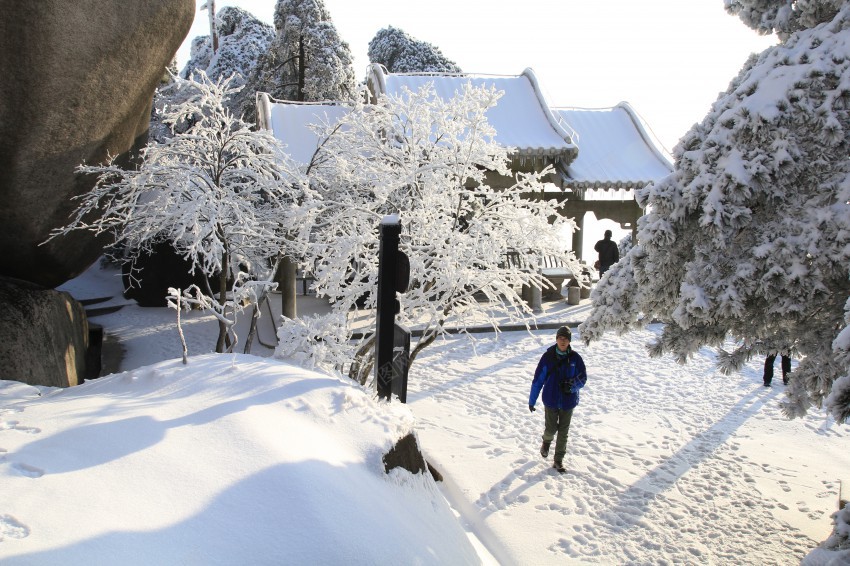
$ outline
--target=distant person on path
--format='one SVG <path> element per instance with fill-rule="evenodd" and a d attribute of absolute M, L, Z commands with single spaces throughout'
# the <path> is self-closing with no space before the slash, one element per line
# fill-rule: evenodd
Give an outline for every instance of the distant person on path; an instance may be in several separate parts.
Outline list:
<path fill-rule="evenodd" d="M 528 406 L 530 411 L 534 413 L 537 400 L 542 390 L 542 399 L 545 409 L 545 426 L 540 453 L 543 458 L 548 457 L 552 440 L 557 436 L 553 467 L 562 474 L 566 471 L 563 464 L 573 410 L 579 404 L 579 390 L 585 385 L 587 378 L 585 365 L 580 355 L 571 349 L 571 331 L 565 325 L 556 331 L 556 343 L 547 349 L 540 359 L 532 382 Z"/>
<path fill-rule="evenodd" d="M 604 239 L 596 242 L 594 249 L 598 254 L 599 272 L 600 276 L 604 274 L 611 266 L 619 260 L 619 250 L 617 244 L 611 240 L 612 234 L 611 230 L 604 231 Z"/>
<path fill-rule="evenodd" d="M 766 357 L 764 364 L 763 382 L 765 387 L 770 387 L 773 378 L 775 358 L 777 354 L 771 354 Z M 781 366 L 784 385 L 788 385 L 788 375 L 791 371 L 791 360 L 789 356 L 781 355 Z"/>

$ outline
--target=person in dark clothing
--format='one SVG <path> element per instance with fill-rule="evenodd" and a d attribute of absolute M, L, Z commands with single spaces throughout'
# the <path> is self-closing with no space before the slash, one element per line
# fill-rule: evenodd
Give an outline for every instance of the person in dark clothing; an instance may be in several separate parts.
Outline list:
<path fill-rule="evenodd" d="M 777 354 L 771 354 L 766 357 L 764 364 L 764 371 L 763 378 L 764 386 L 767 387 L 771 386 L 774 370 L 775 359 Z M 783 379 L 783 383 L 787 385 L 788 383 L 788 375 L 791 371 L 791 360 L 789 356 L 781 355 L 781 366 Z"/>
<path fill-rule="evenodd" d="M 598 254 L 600 276 L 604 274 L 611 266 L 619 260 L 619 250 L 617 244 L 611 240 L 612 234 L 611 230 L 604 231 L 604 239 L 596 242 L 594 249 Z"/>
<path fill-rule="evenodd" d="M 585 385 L 587 378 L 585 365 L 580 355 L 570 348 L 571 330 L 564 325 L 556 332 L 556 344 L 548 348 L 539 361 L 532 382 L 528 405 L 530 411 L 534 413 L 537 400 L 542 390 L 542 399 L 545 409 L 545 426 L 540 453 L 544 459 L 548 456 L 552 440 L 556 438 L 553 467 L 560 473 L 567 471 L 563 465 L 571 419 L 574 408 L 579 404 L 579 390 Z"/>

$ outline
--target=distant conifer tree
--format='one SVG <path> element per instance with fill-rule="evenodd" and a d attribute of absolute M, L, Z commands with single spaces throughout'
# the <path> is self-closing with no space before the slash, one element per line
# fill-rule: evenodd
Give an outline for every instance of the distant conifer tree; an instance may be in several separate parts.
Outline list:
<path fill-rule="evenodd" d="M 437 72 L 460 73 L 461 69 L 458 65 L 444 56 L 439 48 L 430 43 L 415 39 L 400 29 L 391 26 L 378 31 L 374 38 L 370 41 L 368 49 L 368 56 L 371 63 L 381 63 L 390 72 L 400 73 L 415 72 Z"/>

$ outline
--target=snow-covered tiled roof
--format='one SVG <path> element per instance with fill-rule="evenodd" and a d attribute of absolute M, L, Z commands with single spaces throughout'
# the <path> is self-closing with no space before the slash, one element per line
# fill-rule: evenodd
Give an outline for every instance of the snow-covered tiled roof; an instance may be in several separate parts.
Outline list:
<path fill-rule="evenodd" d="M 526 69 L 521 75 L 507 76 L 436 74 L 405 74 L 389 73 L 380 65 L 373 64 L 370 68 L 369 83 L 375 94 L 400 95 L 405 87 L 415 92 L 428 83 L 432 83 L 437 96 L 446 99 L 453 97 L 467 82 L 477 86 L 494 87 L 505 92 L 496 106 L 488 111 L 487 116 L 489 122 L 497 131 L 496 141 L 505 147 L 514 147 L 520 156 L 558 158 L 569 161 L 574 157 L 577 149 L 571 132 L 554 118 L 548 109 L 548 104 L 542 94 L 532 69 Z"/>
<path fill-rule="evenodd" d="M 257 101 L 260 126 L 271 131 L 275 137 L 286 145 L 286 151 L 298 164 L 305 165 L 309 164 L 320 143 L 320 139 L 311 126 L 327 124 L 333 125 L 349 112 L 349 107 L 335 103 L 306 103 L 290 101 L 273 101 L 264 93 L 258 93 Z"/>
<path fill-rule="evenodd" d="M 569 124 L 578 134 L 579 155 L 569 164 L 561 168 L 565 183 L 572 188 L 585 189 L 612 189 L 641 187 L 652 181 L 656 181 L 673 172 L 672 160 L 647 131 L 642 121 L 628 103 L 622 102 L 615 107 L 594 109 L 572 108 L 552 108 L 554 115 Z"/>

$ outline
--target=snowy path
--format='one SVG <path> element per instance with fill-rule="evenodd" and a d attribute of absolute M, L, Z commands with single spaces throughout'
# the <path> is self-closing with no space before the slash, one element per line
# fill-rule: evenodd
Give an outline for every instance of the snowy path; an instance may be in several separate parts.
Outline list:
<path fill-rule="evenodd" d="M 566 462 L 569 472 L 561 477 L 537 453 L 543 426 L 542 411 L 531 414 L 526 407 L 530 380 L 540 354 L 552 341 L 552 331 L 479 339 L 475 358 L 468 338 L 454 337 L 426 349 L 411 369 L 408 400 L 417 418 L 417 431 L 428 457 L 448 478 L 447 484 L 471 504 L 463 510 L 473 529 L 501 562 L 520 564 L 588 563 L 693 564 L 798 564 L 802 556 L 827 536 L 836 505 L 839 475 L 850 466 L 846 431 L 813 415 L 802 421 L 786 421 L 777 408 L 783 385 L 763 388 L 757 363 L 740 375 L 723 376 L 715 372 L 710 352 L 699 356 L 684 367 L 669 359 L 650 360 L 642 347 L 650 333 L 611 338 L 585 349 L 577 338 L 573 345 L 585 358 L 590 379 L 574 416 Z M 613 357 L 617 366 L 605 365 Z"/>
<path fill-rule="evenodd" d="M 778 410 L 784 387 L 777 378 L 772 389 L 762 388 L 760 359 L 740 374 L 725 377 L 715 372 L 712 353 L 703 351 L 684 367 L 669 359 L 648 359 L 644 346 L 652 332 L 610 337 L 586 349 L 576 334 L 574 344 L 588 366 L 589 380 L 572 423 L 565 476 L 560 476 L 537 454 L 543 427 L 543 412 L 528 413 L 527 400 L 532 373 L 543 350 L 553 342 L 553 330 L 475 335 L 477 357 L 468 336 L 451 336 L 426 348 L 411 368 L 408 399 L 417 421 L 416 430 L 428 458 L 447 477 L 442 488 L 470 527 L 501 564 L 798 564 L 803 555 L 827 537 L 838 498 L 838 481 L 850 468 L 849 427 L 836 425 L 816 412 L 803 420 L 787 421 Z M 181 356 L 172 310 L 128 308 L 97 318 L 126 348 L 121 370 Z M 211 318 L 193 312 L 185 321 L 191 356 L 206 352 L 214 342 L 215 324 Z M 545 302 L 541 322 L 580 321 L 590 312 L 589 302 L 574 306 Z M 97 290 L 93 296 L 115 295 L 116 276 L 108 271 L 91 270 L 76 284 Z M 299 313 L 320 312 L 322 306 L 299 296 Z M 25 426 L 16 415 L 0 415 L 0 427 Z M 14 536 L 15 526 L 0 524 L 0 535 Z M 258 347 L 255 355 L 271 355 Z"/>

